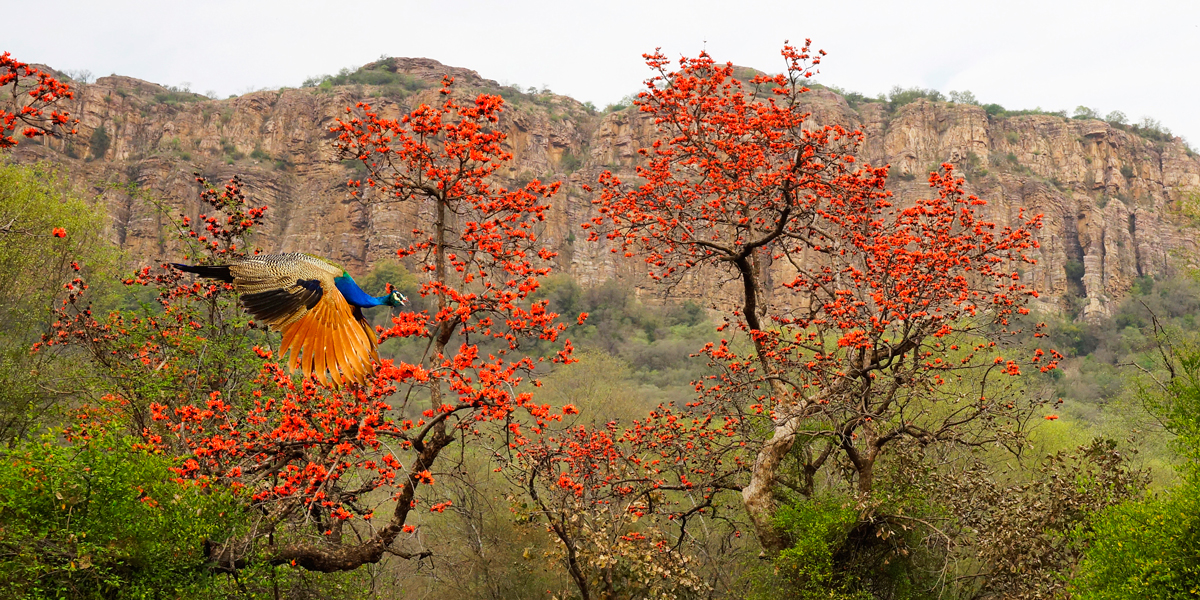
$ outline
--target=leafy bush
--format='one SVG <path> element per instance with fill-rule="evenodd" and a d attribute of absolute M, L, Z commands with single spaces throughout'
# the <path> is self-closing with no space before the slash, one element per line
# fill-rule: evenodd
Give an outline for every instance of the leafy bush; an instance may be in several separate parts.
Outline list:
<path fill-rule="evenodd" d="M 949 101 L 960 104 L 979 105 L 978 101 L 972 92 L 968 90 L 962 91 L 953 91 L 949 92 Z"/>
<path fill-rule="evenodd" d="M 227 164 L 231 164 L 235 161 L 245 158 L 245 153 L 239 151 L 234 143 L 226 138 L 221 138 L 220 142 L 222 152 L 225 156 Z"/>
<path fill-rule="evenodd" d="M 582 159 L 569 150 L 567 150 L 562 154 L 561 163 L 561 167 L 565 173 L 571 173 L 579 169 L 582 164 Z"/>
<path fill-rule="evenodd" d="M 1003 106 L 995 103 L 984 104 L 983 107 L 989 116 L 1002 116 L 1006 112 Z"/>
<path fill-rule="evenodd" d="M 1073 582 L 1075 589 L 1074 597 L 1080 600 L 1193 599 L 1200 594 L 1200 479 L 1194 478 L 1160 498 L 1122 504 L 1105 510 L 1086 539 L 1089 545 Z"/>
<path fill-rule="evenodd" d="M 773 573 L 756 582 L 756 597 L 776 599 L 868 599 L 872 596 L 862 589 L 853 573 L 841 569 L 835 557 L 847 541 L 849 534 L 858 523 L 858 514 L 849 501 L 826 498 L 817 500 L 795 502 L 780 507 L 776 514 L 777 525 L 788 534 L 793 543 L 773 559 Z"/>
<path fill-rule="evenodd" d="M 968 152 L 967 156 L 963 160 L 959 161 L 958 166 L 962 171 L 968 181 L 976 181 L 980 178 L 988 176 L 988 170 L 984 168 L 982 159 L 974 152 Z"/>
<path fill-rule="evenodd" d="M 64 285 L 78 275 L 91 275 L 100 280 L 113 268 L 117 255 L 102 237 L 105 218 L 103 212 L 78 197 L 60 173 L 47 165 L 20 165 L 0 163 L 0 442 L 10 443 L 59 418 L 66 404 L 75 398 L 71 390 L 79 390 L 84 374 L 70 353 L 48 352 L 31 354 L 30 349 L 52 320 L 49 308 Z"/>
<path fill-rule="evenodd" d="M 181 90 L 172 86 L 167 88 L 167 91 L 157 93 L 153 95 L 154 102 L 172 107 L 184 104 L 209 100 L 206 96 L 188 91 Z"/>
<path fill-rule="evenodd" d="M 1118 505 L 1105 510 L 1084 540 L 1088 546 L 1073 583 L 1077 598 L 1084 600 L 1120 600 L 1142 598 L 1178 599 L 1195 598 L 1200 594 L 1200 437 L 1200 351 L 1189 345 L 1176 345 L 1160 337 L 1157 344 L 1160 358 L 1170 370 L 1170 378 L 1160 385 L 1144 387 L 1139 394 L 1143 402 L 1175 437 L 1175 445 L 1186 460 L 1181 466 L 1183 482 L 1160 497 Z"/>
<path fill-rule="evenodd" d="M 632 107 L 637 100 L 637 93 L 632 93 L 625 96 L 615 103 L 609 104 L 604 108 L 604 113 L 609 113 L 618 112 Z"/>
<path fill-rule="evenodd" d="M 207 596 L 220 581 L 211 577 L 204 552 L 204 540 L 234 530 L 244 519 L 227 493 L 169 482 L 171 460 L 135 449 L 130 438 L 108 437 L 64 446 L 49 438 L 21 444 L 5 452 L 0 463 L 0 551 L 0 583 L 12 598 L 93 598 L 118 599 Z"/>
<path fill-rule="evenodd" d="M 302 83 L 302 87 L 309 88 L 315 87 L 324 90 L 330 89 L 335 86 L 350 85 L 362 85 L 395 87 L 397 93 L 413 92 L 432 87 L 429 83 L 402 73 L 392 71 L 388 69 L 389 64 L 384 62 L 376 62 L 357 69 L 347 68 L 341 69 L 337 75 L 324 75 L 308 78 Z"/>
<path fill-rule="evenodd" d="M 846 90 L 837 86 L 823 86 L 813 83 L 808 86 L 815 89 L 824 87 L 842 96 L 845 100 L 851 109 L 857 109 L 860 105 L 869 102 L 876 100 L 858 92 Z"/>
<path fill-rule="evenodd" d="M 1081 261 L 1073 260 L 1068 260 L 1064 265 L 1064 270 L 1068 279 L 1076 281 L 1081 280 L 1086 271 L 1084 265 Z"/>
<path fill-rule="evenodd" d="M 103 158 L 110 145 L 111 140 L 105 127 L 101 125 L 94 130 L 89 140 L 89 145 L 91 152 L 92 158 Z"/>
<path fill-rule="evenodd" d="M 898 86 L 894 86 L 887 95 L 888 103 L 888 109 L 891 111 L 920 99 L 924 99 L 936 102 L 944 102 L 947 98 L 940 92 L 933 89 L 924 89 L 919 87 L 905 88 Z"/>

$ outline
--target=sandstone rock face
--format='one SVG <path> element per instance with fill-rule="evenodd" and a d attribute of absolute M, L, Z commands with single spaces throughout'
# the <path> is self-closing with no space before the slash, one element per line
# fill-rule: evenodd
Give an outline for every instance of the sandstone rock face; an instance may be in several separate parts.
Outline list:
<path fill-rule="evenodd" d="M 345 183 L 356 175 L 354 161 L 338 162 L 328 129 L 347 107 L 363 100 L 393 118 L 422 103 L 435 104 L 442 75 L 452 75 L 461 90 L 500 93 L 509 101 L 500 124 L 514 158 L 501 184 L 563 180 L 545 233 L 563 268 L 585 283 L 621 277 L 641 286 L 638 265 L 614 259 L 604 243 L 587 243 L 578 225 L 591 216 L 590 195 L 581 188 L 608 168 L 632 183 L 638 149 L 649 145 L 655 133 L 652 121 L 632 108 L 602 114 L 568 97 L 505 88 L 471 70 L 446 66 L 429 59 L 392 58 L 365 67 L 405 75 L 408 87 L 360 85 L 262 91 L 224 100 L 213 100 L 118 75 L 77 86 L 77 100 L 68 109 L 83 120 L 74 139 L 20 144 L 13 156 L 20 161 L 49 160 L 63 164 L 72 178 L 94 188 L 111 216 L 110 238 L 140 262 L 176 259 L 184 252 L 172 235 L 180 216 L 199 213 L 194 171 L 216 182 L 241 174 L 254 203 L 269 205 L 267 227 L 254 242 L 268 251 L 303 251 L 327 256 L 361 274 L 408 242 L 407 233 L 429 218 L 417 207 L 401 203 L 362 202 L 349 197 Z M 930 192 L 924 181 L 930 169 L 948 160 L 968 175 L 967 190 L 987 200 L 987 217 L 1001 225 L 1014 224 L 1021 209 L 1046 215 L 1035 266 L 1021 274 L 1043 292 L 1043 308 L 1058 311 L 1074 308 L 1087 319 L 1107 314 L 1138 278 L 1164 275 L 1175 265 L 1192 263 L 1198 238 L 1189 207 L 1200 194 L 1200 160 L 1179 140 L 1155 142 L 1101 121 L 1036 115 L 996 118 L 977 106 L 919 101 L 891 110 L 881 101 L 851 107 L 843 97 L 825 89 L 809 94 L 814 124 L 839 124 L 864 131 L 863 161 L 892 165 L 892 189 L 903 203 Z M 106 148 L 88 142 L 101 126 L 112 140 Z"/>

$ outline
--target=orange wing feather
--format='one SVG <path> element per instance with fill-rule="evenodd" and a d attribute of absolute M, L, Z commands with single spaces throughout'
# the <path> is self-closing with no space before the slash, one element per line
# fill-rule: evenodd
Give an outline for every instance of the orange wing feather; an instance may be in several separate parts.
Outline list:
<path fill-rule="evenodd" d="M 284 327 L 283 333 L 282 352 L 290 352 L 289 369 L 295 370 L 298 366 L 306 377 L 314 377 L 323 384 L 330 382 L 336 387 L 352 381 L 362 384 L 372 370 L 371 361 L 378 359 L 374 331 L 366 321 L 359 318 L 335 287 L 325 291 L 320 301 L 299 320 Z"/>

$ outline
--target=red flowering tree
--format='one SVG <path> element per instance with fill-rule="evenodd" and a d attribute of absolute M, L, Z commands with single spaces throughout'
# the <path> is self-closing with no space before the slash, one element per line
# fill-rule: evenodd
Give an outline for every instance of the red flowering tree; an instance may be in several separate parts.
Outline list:
<path fill-rule="evenodd" d="M 763 546 L 775 552 L 787 545 L 772 519 L 781 482 L 803 496 L 812 496 L 815 475 L 838 464 L 854 494 L 870 495 L 875 478 L 874 466 L 894 441 L 983 445 L 1017 436 L 1037 407 L 1002 390 L 1024 365 L 1054 369 L 1053 357 L 1009 355 L 995 341 L 1013 333 L 1010 323 L 1036 292 L 1020 282 L 1016 264 L 1029 262 L 1041 216 L 1018 215 L 1015 227 L 999 227 L 980 218 L 983 200 L 966 195 L 948 163 L 928 180 L 937 197 L 898 207 L 885 187 L 888 169 L 857 162 L 862 133 L 835 125 L 817 126 L 803 106 L 805 83 L 821 60 L 807 43 L 801 48 L 784 46 L 785 73 L 757 76 L 744 84 L 733 77 L 733 65 L 716 63 L 709 55 L 680 59 L 677 71 L 660 51 L 645 57 L 654 73 L 636 104 L 655 120 L 660 136 L 643 154 L 639 185 L 629 186 L 607 171 L 600 177 L 596 217 L 584 225 L 593 241 L 606 239 L 627 256 L 641 255 L 654 279 L 681 290 L 701 278 L 729 283 L 713 305 L 727 310 L 724 339 L 703 349 L 715 372 L 697 385 L 698 397 L 688 415 L 706 423 L 736 423 L 745 458 L 725 458 L 694 484 L 715 489 L 723 473 L 744 468 L 738 490 Z M 718 427 L 654 438 L 655 447 L 686 443 L 714 449 Z M 779 481 L 783 461 L 795 460 L 794 479 Z"/>
<path fill-rule="evenodd" d="M 58 108 L 64 99 L 74 98 L 74 93 L 67 84 L 58 81 L 47 73 L 12 58 L 9 52 L 4 52 L 0 57 L 0 89 L 4 90 L 7 96 L 0 104 L 0 150 L 13 147 L 19 142 L 11 135 L 19 126 L 23 127 L 20 133 L 27 138 L 46 136 L 60 136 L 66 133 L 76 133 L 70 127 L 79 121 L 70 119 L 69 113 Z"/>
<path fill-rule="evenodd" d="M 517 468 L 511 470 L 556 541 L 565 568 L 582 597 L 673 597 L 703 594 L 713 587 L 700 573 L 706 570 L 710 574 L 728 567 L 728 557 L 719 550 L 705 554 L 707 570 L 696 564 L 696 547 L 704 542 L 687 529 L 690 523 L 710 518 L 704 525 L 714 539 L 729 532 L 723 523 L 711 519 L 716 510 L 717 491 L 733 489 L 735 468 L 721 466 L 723 457 L 736 461 L 736 422 L 726 419 L 719 423 L 678 413 L 665 405 L 639 421 L 591 426 L 578 424 L 548 429 L 524 446 L 517 455 Z"/>
<path fill-rule="evenodd" d="M 564 328 L 543 303 L 529 300 L 554 255 L 539 244 L 537 230 L 557 185 L 532 184 L 511 190 L 494 186 L 488 178 L 512 156 L 500 149 L 505 136 L 494 128 L 504 100 L 486 95 L 461 103 L 446 80 L 440 106 L 421 105 L 397 121 L 380 118 L 366 103 L 347 109 L 347 117 L 332 128 L 342 151 L 365 162 L 371 177 L 349 184 L 366 201 L 409 201 L 431 217 L 429 227 L 411 232 L 411 243 L 397 252 L 423 265 L 421 294 L 432 300 L 433 310 L 401 313 L 381 337 L 424 338 L 427 350 L 416 362 L 381 361 L 367 386 L 336 390 L 292 377 L 274 361 L 273 338 L 233 307 L 231 286 L 208 282 L 186 282 L 171 269 L 144 269 L 127 283 L 157 286 L 161 313 L 96 317 L 80 300 L 82 281 L 74 281 L 56 332 L 45 344 L 74 343 L 89 347 L 95 360 L 111 367 L 114 390 L 100 403 L 81 411 L 77 436 L 122 422 L 144 437 L 146 448 L 180 455 L 179 481 L 238 489 L 257 520 L 237 538 L 209 543 L 209 557 L 221 568 L 233 571 L 254 560 L 325 572 L 354 569 L 391 553 L 409 558 L 429 554 L 401 549 L 399 539 L 414 535 L 417 511 L 441 513 L 449 502 L 422 506 L 422 490 L 436 484 L 438 455 L 452 442 L 472 443 L 492 421 L 514 447 L 524 442 L 525 431 L 562 417 L 520 390 L 540 360 L 520 352 L 524 340 L 556 341 Z M 264 208 L 248 208 L 235 179 L 223 191 L 207 190 L 201 195 L 211 208 L 197 221 L 182 219 L 183 235 L 195 245 L 192 259 L 216 263 L 245 251 L 244 233 L 260 223 Z M 565 341 L 550 361 L 571 362 L 571 345 Z"/>

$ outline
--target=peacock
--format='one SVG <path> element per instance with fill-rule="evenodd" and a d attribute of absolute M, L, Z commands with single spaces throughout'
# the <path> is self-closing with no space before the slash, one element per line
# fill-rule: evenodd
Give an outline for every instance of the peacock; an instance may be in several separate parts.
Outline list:
<path fill-rule="evenodd" d="M 191 265 L 172 263 L 179 270 L 230 283 L 241 295 L 241 303 L 247 312 L 270 326 L 271 330 L 284 332 L 279 355 L 290 353 L 289 370 L 300 368 L 305 376 L 335 387 L 350 382 L 362 384 L 373 371 L 372 361 L 378 361 L 377 340 L 374 329 L 364 318 L 361 308 L 385 305 L 395 307 L 408 305 L 407 297 L 397 291 L 378 297 L 369 295 L 359 287 L 345 270 L 327 259 L 303 253 L 284 253 L 241 258 L 224 265 Z"/>

